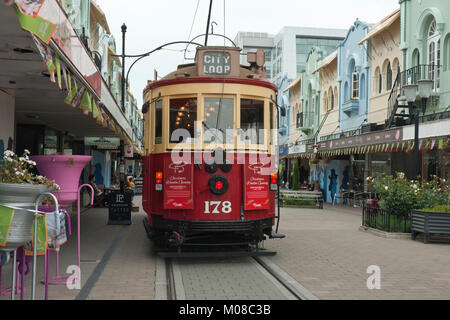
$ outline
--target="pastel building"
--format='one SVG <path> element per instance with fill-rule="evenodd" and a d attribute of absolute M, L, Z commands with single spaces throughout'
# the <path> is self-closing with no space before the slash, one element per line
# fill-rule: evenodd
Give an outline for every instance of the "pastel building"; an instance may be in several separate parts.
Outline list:
<path fill-rule="evenodd" d="M 397 9 L 375 25 L 367 36 L 363 38 L 359 44 L 362 45 L 367 42 L 369 45 L 369 54 L 371 70 L 370 114 L 369 112 L 368 123 L 376 125 L 384 125 L 389 115 L 388 112 L 389 100 L 394 86 L 398 86 L 399 82 L 400 73 L 403 68 L 403 55 L 400 49 L 400 9 Z"/>
<path fill-rule="evenodd" d="M 370 29 L 370 25 L 357 19 L 354 24 L 349 30 L 345 39 L 338 45 L 338 79 L 340 91 L 339 107 L 340 111 L 339 115 L 340 131 L 358 130 L 367 121 L 369 106 L 370 80 L 370 62 L 368 59 L 368 47 L 367 42 L 359 46 L 359 42 L 366 36 Z"/>
<path fill-rule="evenodd" d="M 320 141 L 326 140 L 330 138 L 334 135 L 339 135 L 339 84 L 337 81 L 337 51 L 332 53 L 332 54 L 320 61 L 318 67 L 314 72 L 319 75 L 320 90 L 322 97 L 320 111 L 321 121 L 322 127 L 319 133 Z"/>

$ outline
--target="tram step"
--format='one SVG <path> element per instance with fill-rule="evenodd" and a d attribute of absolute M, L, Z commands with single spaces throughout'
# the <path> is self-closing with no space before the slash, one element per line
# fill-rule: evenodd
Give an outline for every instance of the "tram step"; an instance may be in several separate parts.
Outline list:
<path fill-rule="evenodd" d="M 271 239 L 275 238 L 278 239 L 282 239 L 286 237 L 286 235 L 279 233 L 276 232 L 272 230 L 271 233 L 270 237 Z"/>

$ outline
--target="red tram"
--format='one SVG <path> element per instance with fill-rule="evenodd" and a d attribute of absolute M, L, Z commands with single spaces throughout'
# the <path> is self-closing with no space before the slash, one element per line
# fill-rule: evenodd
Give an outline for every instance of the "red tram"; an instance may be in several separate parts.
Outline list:
<path fill-rule="evenodd" d="M 161 246 L 170 247 L 228 244 L 233 245 L 258 244 L 266 238 L 283 237 L 272 230 L 276 220 L 275 209 L 275 192 L 277 188 L 276 140 L 277 114 L 276 99 L 277 87 L 266 80 L 264 51 L 249 53 L 247 57 L 250 66 L 240 66 L 240 49 L 236 47 L 205 47 L 197 47 L 195 63 L 178 66 L 177 70 L 158 81 L 150 81 L 144 92 L 145 145 L 143 195 L 143 206 L 148 216 L 143 222 L 149 237 Z"/>

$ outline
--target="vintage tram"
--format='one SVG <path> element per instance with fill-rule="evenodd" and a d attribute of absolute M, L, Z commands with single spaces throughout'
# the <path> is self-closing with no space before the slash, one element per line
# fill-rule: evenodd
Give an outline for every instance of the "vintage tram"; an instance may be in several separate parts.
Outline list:
<path fill-rule="evenodd" d="M 181 65 L 176 70 L 160 80 L 150 81 L 144 91 L 145 151 L 144 160 L 143 207 L 148 216 L 144 221 L 145 228 L 150 238 L 160 247 L 181 247 L 205 245 L 257 245 L 266 238 L 282 238 L 273 228 L 279 216 L 275 214 L 275 193 L 277 189 L 276 129 L 277 125 L 276 86 L 266 80 L 264 51 L 259 50 L 246 56 L 250 66 L 241 66 L 240 61 L 240 48 L 229 47 L 198 46 L 194 63 Z"/>

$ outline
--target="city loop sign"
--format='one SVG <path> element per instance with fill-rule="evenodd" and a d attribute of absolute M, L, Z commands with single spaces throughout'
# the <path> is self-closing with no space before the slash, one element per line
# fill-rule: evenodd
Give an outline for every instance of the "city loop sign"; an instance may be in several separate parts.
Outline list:
<path fill-rule="evenodd" d="M 205 74 L 222 75 L 226 75 L 230 74 L 231 68 L 231 55 L 227 52 L 205 52 L 203 56 L 203 70 Z"/>

